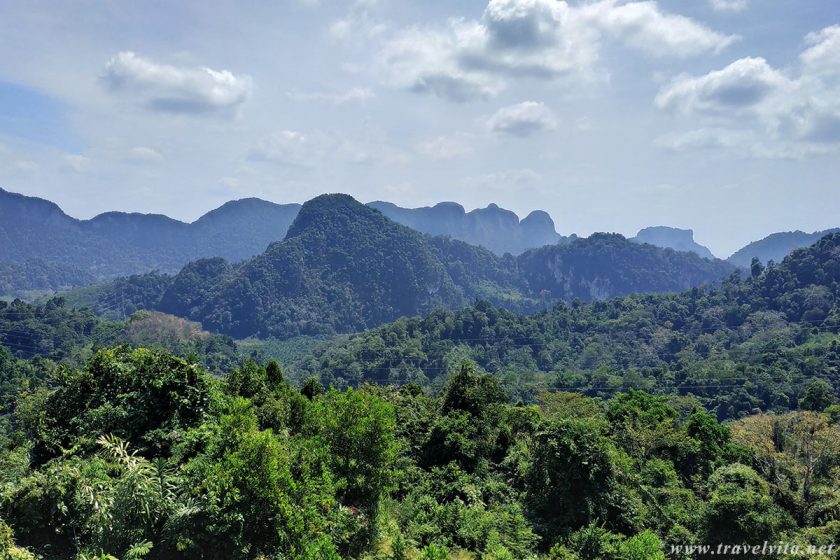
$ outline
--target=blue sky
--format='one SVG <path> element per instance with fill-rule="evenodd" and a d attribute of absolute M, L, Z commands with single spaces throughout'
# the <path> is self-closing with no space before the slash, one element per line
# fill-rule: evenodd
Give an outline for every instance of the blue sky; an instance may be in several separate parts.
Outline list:
<path fill-rule="evenodd" d="M 413 2 L 398 0 L 280 0 L 243 3 L 42 1 L 0 3 L 0 187 L 57 201 L 72 216 L 89 217 L 106 210 L 158 212 L 189 221 L 229 199 L 256 196 L 278 202 L 301 202 L 323 192 L 346 192 L 363 201 L 382 199 L 412 207 L 452 199 L 471 209 L 495 202 L 522 215 L 539 208 L 552 213 L 560 233 L 614 231 L 630 235 L 646 225 L 693 227 L 696 239 L 721 257 L 773 231 L 800 229 L 811 231 L 840 225 L 840 9 L 835 0 L 661 0 L 657 2 L 524 0 Z"/>

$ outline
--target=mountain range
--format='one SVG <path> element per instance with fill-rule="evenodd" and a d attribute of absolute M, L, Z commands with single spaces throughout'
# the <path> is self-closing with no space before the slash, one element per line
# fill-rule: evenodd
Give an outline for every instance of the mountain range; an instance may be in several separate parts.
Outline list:
<path fill-rule="evenodd" d="M 438 308 L 458 309 L 479 298 L 519 312 L 536 311 L 555 301 L 589 301 L 640 292 L 679 291 L 700 285 L 714 283 L 731 274 L 735 268 L 723 261 L 703 259 L 696 255 L 632 242 L 617 234 L 602 234 L 530 250 L 516 257 L 509 254 L 499 257 L 489 250 L 447 237 L 426 235 L 390 220 L 380 212 L 345 195 L 322 195 L 304 204 L 282 241 L 272 243 L 264 253 L 237 264 L 219 258 L 201 259 L 188 264 L 174 277 L 155 273 L 120 280 L 93 291 L 83 290 L 66 296 L 75 304 L 88 304 L 101 313 L 130 302 L 133 309 L 154 309 L 199 322 L 208 330 L 240 338 L 252 336 L 281 338 L 358 331 L 404 316 L 424 314 Z"/>
<path fill-rule="evenodd" d="M 233 264 L 258 255 L 272 243 L 283 239 L 301 208 L 301 204 L 277 204 L 254 198 L 231 201 L 189 223 L 154 214 L 108 212 L 87 220 L 79 220 L 64 213 L 59 206 L 49 201 L 0 190 L 0 295 L 23 295 L 28 292 L 53 291 L 156 270 L 168 274 L 177 273 L 183 266 L 197 259 L 219 257 Z M 579 238 L 558 234 L 551 216 L 542 211 L 533 211 L 521 221 L 515 213 L 494 204 L 468 212 L 460 204 L 445 202 L 422 208 L 403 208 L 388 202 L 376 201 L 367 205 L 394 221 L 424 234 L 447 237 L 485 248 L 500 257 L 507 253 L 517 257 L 529 250 L 545 246 L 569 245 Z M 737 267 L 748 268 L 752 258 L 779 261 L 793 249 L 807 246 L 834 229 L 809 234 L 802 232 L 777 233 L 750 244 L 727 259 Z M 710 250 L 695 241 L 691 230 L 658 226 L 643 229 L 629 241 L 693 253 L 705 259 L 714 259 Z"/>
<path fill-rule="evenodd" d="M 250 257 L 264 250 L 269 243 L 283 237 L 300 208 L 298 204 L 280 205 L 254 198 L 229 202 L 189 224 L 162 215 L 114 212 L 105 213 L 88 220 L 78 220 L 67 215 L 54 203 L 39 198 L 23 196 L 0 189 L 0 261 L 17 264 L 48 263 L 63 271 L 75 269 L 96 279 L 101 279 L 153 270 L 175 272 L 189 261 L 206 256 L 217 256 L 236 261 Z"/>

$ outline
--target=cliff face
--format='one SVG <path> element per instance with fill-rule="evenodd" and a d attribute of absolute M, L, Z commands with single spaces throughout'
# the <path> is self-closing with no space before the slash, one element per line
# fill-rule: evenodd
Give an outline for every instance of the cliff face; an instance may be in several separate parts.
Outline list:
<path fill-rule="evenodd" d="M 677 251 L 688 252 L 693 252 L 702 258 L 711 259 L 715 258 L 711 251 L 706 247 L 697 243 L 694 239 L 692 229 L 682 229 L 664 226 L 655 226 L 642 229 L 638 233 L 631 241 L 639 243 L 645 243 L 664 248 L 670 248 Z"/>
<path fill-rule="evenodd" d="M 410 209 L 400 207 L 388 202 L 377 201 L 367 204 L 381 212 L 392 220 L 427 234 L 448 236 L 475 245 L 484 247 L 499 255 L 507 253 L 518 255 L 529 249 L 564 242 L 569 240 L 556 232 L 554 222 L 545 211 L 534 211 L 521 221 L 514 212 L 501 208 L 493 203 L 484 208 L 466 212 L 462 205 L 452 202 L 443 202 L 434 206 Z"/>

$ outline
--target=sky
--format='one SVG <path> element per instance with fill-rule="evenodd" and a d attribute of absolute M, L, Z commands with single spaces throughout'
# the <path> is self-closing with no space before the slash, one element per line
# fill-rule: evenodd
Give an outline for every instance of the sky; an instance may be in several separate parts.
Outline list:
<path fill-rule="evenodd" d="M 302 202 L 324 192 L 346 192 L 361 201 L 386 200 L 413 208 L 451 199 L 471 210 L 494 202 L 523 216 L 536 208 L 550 212 L 561 234 L 615 231 L 629 236 L 652 224 L 694 229 L 695 239 L 722 257 L 772 232 L 840 227 L 840 4 L 835 0 L 588 0 L 424 0 L 118 1 L 29 1 L 0 3 L 0 188 L 55 201 L 71 216 L 86 218 L 111 210 L 163 213 L 188 222 L 228 200 L 254 196 L 280 203 Z"/>

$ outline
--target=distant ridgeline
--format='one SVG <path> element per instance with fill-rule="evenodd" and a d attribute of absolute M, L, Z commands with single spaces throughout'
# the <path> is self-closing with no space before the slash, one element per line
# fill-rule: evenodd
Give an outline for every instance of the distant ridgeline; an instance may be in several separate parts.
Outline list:
<path fill-rule="evenodd" d="M 160 215 L 113 212 L 105 213 L 88 220 L 78 220 L 67 215 L 53 202 L 12 193 L 0 189 L 0 296 L 32 298 L 41 293 L 87 285 L 124 276 L 155 271 L 166 274 L 175 274 L 185 265 L 197 259 L 218 257 L 233 263 L 259 255 L 272 243 L 283 239 L 302 206 L 297 204 L 280 205 L 253 198 L 229 202 L 189 224 Z M 507 253 L 517 256 L 528 250 L 548 246 L 573 244 L 579 238 L 559 235 L 550 216 L 542 211 L 534 211 L 520 221 L 516 214 L 494 204 L 468 212 L 457 203 L 444 202 L 431 207 L 409 209 L 378 201 L 367 204 L 395 222 L 429 235 L 446 237 L 485 248 L 500 258 Z M 809 234 L 801 232 L 779 233 L 748 245 L 727 260 L 741 269 L 748 269 L 752 258 L 757 257 L 763 262 L 780 260 L 793 249 L 808 246 L 833 229 Z M 706 259 L 715 259 L 709 249 L 695 242 L 691 230 L 658 226 L 642 229 L 631 241 L 682 252 L 693 252 Z M 446 244 L 436 240 L 433 245 Z"/>
<path fill-rule="evenodd" d="M 789 254 L 796 249 L 810 246 L 826 235 L 840 231 L 840 227 L 811 233 L 799 231 L 774 233 L 760 240 L 751 243 L 736 252 L 726 260 L 732 264 L 741 268 L 749 268 L 753 257 L 758 258 L 761 263 L 766 265 L 769 261 L 779 262 Z"/>
<path fill-rule="evenodd" d="M 189 224 L 160 215 L 112 212 L 99 215 L 89 220 L 78 220 L 67 215 L 54 203 L 42 199 L 11 193 L 0 189 L 0 289 L 53 289 L 154 270 L 176 272 L 187 262 L 203 257 L 218 256 L 233 261 L 238 261 L 260 253 L 273 241 L 282 239 L 300 208 L 298 204 L 279 205 L 257 199 L 246 199 L 229 202 Z"/>
<path fill-rule="evenodd" d="M 708 259 L 714 259 L 715 257 L 708 248 L 697 243 L 693 237 L 693 231 L 689 229 L 682 229 L 663 226 L 656 226 L 641 229 L 638 234 L 630 240 L 640 243 L 647 243 L 655 246 L 673 249 L 677 251 L 689 252 L 693 252 L 702 257 Z"/>
<path fill-rule="evenodd" d="M 568 243 L 577 236 L 565 237 L 556 232 L 554 222 L 546 212 L 538 210 L 532 212 L 525 218 L 520 221 L 514 212 L 500 208 L 495 204 L 491 204 L 486 208 L 468 212 L 459 204 L 452 202 L 443 202 L 431 207 L 413 208 L 403 208 L 388 202 L 376 201 L 368 204 L 392 220 L 421 232 L 436 236 L 447 236 L 489 249 L 498 255 L 509 253 L 517 255 L 529 249 L 560 243 Z"/>
<path fill-rule="evenodd" d="M 283 241 L 271 244 L 264 253 L 236 265 L 220 258 L 198 260 L 187 265 L 174 277 L 157 273 L 141 275 L 67 293 L 69 303 L 90 306 L 98 312 L 130 313 L 137 309 L 155 309 L 200 322 L 206 329 L 239 338 L 252 336 L 284 338 L 303 334 L 312 335 L 359 331 L 405 316 L 424 314 L 438 308 L 459 309 L 478 299 L 523 313 L 543 309 L 554 301 L 589 301 L 640 292 L 673 292 L 720 281 L 735 270 L 731 265 L 685 253 L 631 242 L 617 234 L 598 234 L 561 245 L 551 245 L 528 251 L 518 256 L 498 256 L 488 250 L 446 237 L 431 237 L 391 221 L 381 213 L 344 195 L 323 195 L 304 204 Z"/>

